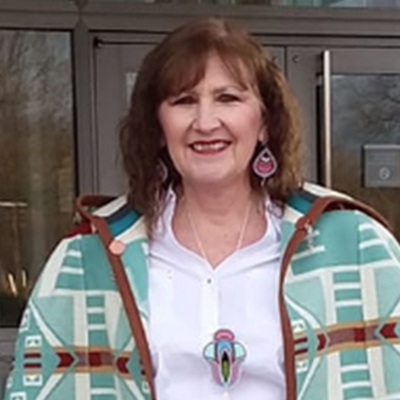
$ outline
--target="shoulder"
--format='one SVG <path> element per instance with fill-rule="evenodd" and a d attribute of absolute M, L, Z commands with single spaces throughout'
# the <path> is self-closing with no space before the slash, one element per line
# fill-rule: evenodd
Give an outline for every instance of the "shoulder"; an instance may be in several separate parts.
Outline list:
<path fill-rule="evenodd" d="M 305 182 L 298 190 L 291 195 L 286 203 L 286 207 L 292 208 L 299 213 L 306 214 L 314 203 L 319 199 L 329 197 L 334 197 L 338 199 L 352 199 L 352 197 L 347 194 L 313 183 L 309 182 Z"/>
<path fill-rule="evenodd" d="M 147 237 L 141 215 L 128 204 L 126 196 L 113 197 L 89 195 L 80 197 L 77 201 L 77 220 L 75 225 L 58 243 L 51 253 L 46 262 L 36 285 L 35 292 L 40 293 L 46 292 L 48 294 L 70 289 L 82 290 L 89 284 L 95 288 L 109 289 L 109 267 L 105 248 L 96 227 L 96 218 L 105 222 L 112 236 L 127 242 L 139 238 L 143 240 Z"/>
<path fill-rule="evenodd" d="M 383 216 L 376 210 L 367 204 L 345 193 L 311 183 L 306 182 L 299 190 L 290 197 L 286 204 L 286 207 L 295 211 L 299 217 L 306 215 L 310 216 L 310 219 L 317 219 L 321 216 L 326 216 L 327 213 L 337 211 L 332 215 L 340 215 L 344 217 L 346 215 L 350 218 L 359 219 L 359 215 L 364 215 L 365 218 L 369 218 L 378 222 L 388 229 L 389 225 Z"/>
<path fill-rule="evenodd" d="M 130 222 L 135 222 L 141 218 L 141 214 L 134 209 L 129 203 L 126 195 L 122 195 L 117 197 L 100 195 L 84 195 L 77 199 L 76 207 L 82 222 L 93 222 L 94 219 L 99 218 L 104 219 L 109 222 L 119 221 L 129 219 Z"/>
<path fill-rule="evenodd" d="M 293 250 L 292 242 L 296 244 L 296 254 L 293 268 L 297 271 L 305 271 L 330 265 L 375 265 L 375 263 L 388 262 L 400 266 L 400 247 L 384 219 L 372 208 L 354 199 L 347 195 L 313 185 L 306 185 L 289 200 L 285 213 L 287 220 L 290 219 L 286 229 L 289 233 L 287 240 L 287 248 Z M 314 256 L 311 262 L 309 256 Z"/>
<path fill-rule="evenodd" d="M 322 229 L 337 240 L 342 241 L 350 235 L 356 240 L 361 236 L 360 234 L 368 224 L 372 227 L 390 235 L 391 228 L 385 219 L 374 209 L 368 205 L 343 193 L 310 183 L 306 183 L 289 199 L 285 207 L 284 220 L 292 225 L 294 229 L 303 229 L 307 225 L 309 227 Z"/>

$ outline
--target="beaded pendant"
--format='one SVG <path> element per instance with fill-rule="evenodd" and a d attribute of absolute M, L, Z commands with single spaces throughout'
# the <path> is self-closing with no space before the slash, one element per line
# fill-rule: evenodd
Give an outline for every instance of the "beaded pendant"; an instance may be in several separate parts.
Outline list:
<path fill-rule="evenodd" d="M 240 365 L 244 360 L 246 356 L 246 351 L 244 347 L 241 343 L 234 341 L 235 337 L 232 331 L 225 329 L 219 329 L 214 335 L 214 340 L 205 346 L 203 353 L 205 359 L 211 367 L 213 378 L 217 384 L 226 388 L 231 386 L 239 379 Z"/>

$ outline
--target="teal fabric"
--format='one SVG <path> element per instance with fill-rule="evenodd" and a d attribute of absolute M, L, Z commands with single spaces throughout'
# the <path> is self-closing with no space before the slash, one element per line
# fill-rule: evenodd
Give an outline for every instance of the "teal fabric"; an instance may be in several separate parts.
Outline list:
<path fill-rule="evenodd" d="M 285 333 L 293 338 L 296 388 L 296 400 L 395 400 L 400 398 L 400 248 L 393 236 L 377 222 L 357 211 L 329 211 L 319 219 L 309 237 L 302 242 L 292 260 L 283 282 L 284 303 L 291 322 L 291 331 Z M 50 257 L 34 290 L 23 317 L 16 346 L 15 364 L 6 386 L 5 400 L 72 399 L 87 400 L 150 400 L 148 383 L 143 375 L 138 353 L 104 248 L 97 234 L 91 233 L 65 238 Z M 114 237 L 126 246 L 122 259 L 145 329 L 148 322 L 148 285 L 147 266 L 148 242 L 142 218 L 119 199 L 106 217 Z M 283 213 L 281 249 L 282 255 L 295 230 L 295 222 L 307 212 L 312 203 L 311 197 L 299 195 L 290 199 Z M 317 195 L 331 193 L 313 185 L 306 185 L 305 189 Z"/>

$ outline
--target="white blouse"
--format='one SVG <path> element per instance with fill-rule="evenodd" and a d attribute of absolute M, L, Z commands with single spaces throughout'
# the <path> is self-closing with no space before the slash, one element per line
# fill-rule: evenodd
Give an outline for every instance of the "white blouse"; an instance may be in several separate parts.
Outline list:
<path fill-rule="evenodd" d="M 149 325 L 150 347 L 155 373 L 156 392 L 158 400 L 215 400 L 219 399 L 234 400 L 285 400 L 285 382 L 283 360 L 283 346 L 278 301 L 280 250 L 280 218 L 267 210 L 268 228 L 264 236 L 257 242 L 238 250 L 227 258 L 215 269 L 205 260 L 179 243 L 175 237 L 171 226 L 175 203 L 175 196 L 170 196 L 166 208 L 160 221 L 150 248 L 149 279 L 149 300 L 150 316 Z"/>

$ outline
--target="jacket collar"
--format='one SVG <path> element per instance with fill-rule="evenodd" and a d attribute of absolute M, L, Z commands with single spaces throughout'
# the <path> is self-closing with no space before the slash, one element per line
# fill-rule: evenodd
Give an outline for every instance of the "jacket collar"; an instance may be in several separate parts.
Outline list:
<path fill-rule="evenodd" d="M 105 219 L 115 239 L 120 241 L 127 245 L 132 242 L 138 240 L 148 240 L 143 217 L 130 206 L 127 201 L 127 197 L 124 195 L 116 198 L 93 212 L 94 215 L 99 216 Z M 315 199 L 322 196 L 333 195 L 349 198 L 347 196 L 335 191 L 310 183 L 305 183 L 300 191 L 293 195 L 284 206 L 282 221 L 282 250 L 284 250 L 288 241 L 294 232 L 296 222 L 307 213 Z"/>
<path fill-rule="evenodd" d="M 138 241 L 144 244 L 147 254 L 148 239 L 144 222 L 144 218 L 129 205 L 127 201 L 127 197 L 124 195 L 114 199 L 103 206 L 94 211 L 93 215 L 99 216 L 105 219 L 115 240 L 122 242 L 125 246 L 129 246 Z M 282 218 L 281 252 L 283 253 L 289 241 L 295 230 L 295 225 L 298 220 L 307 213 L 314 201 L 319 197 L 329 195 L 334 195 L 347 198 L 350 197 L 338 192 L 310 183 L 305 183 L 301 189 L 290 198 L 284 207 Z M 87 213 L 84 217 L 88 217 Z"/>

